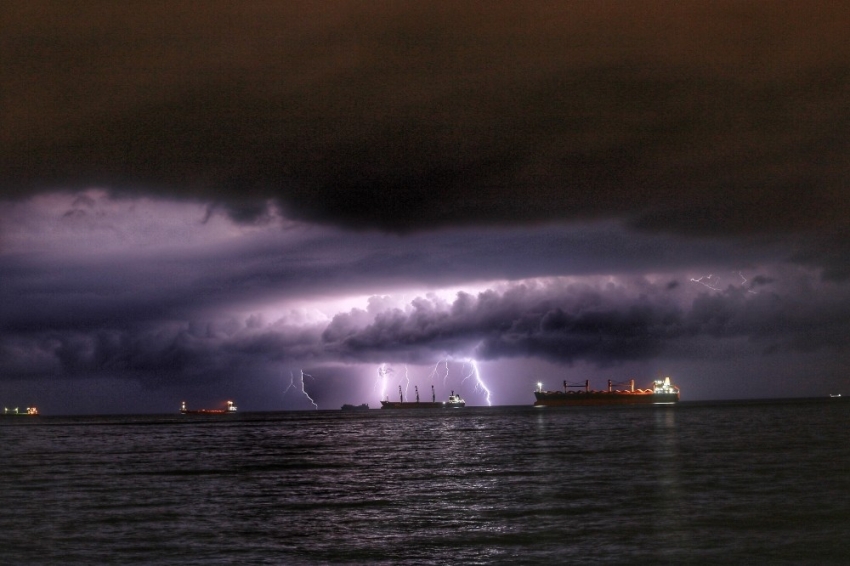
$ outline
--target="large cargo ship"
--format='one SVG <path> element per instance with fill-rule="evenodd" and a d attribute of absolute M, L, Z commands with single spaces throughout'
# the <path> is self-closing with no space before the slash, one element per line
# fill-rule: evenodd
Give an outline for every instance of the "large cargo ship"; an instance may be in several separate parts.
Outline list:
<path fill-rule="evenodd" d="M 424 409 L 447 408 L 461 408 L 465 406 L 465 402 L 459 395 L 455 395 L 453 390 L 447 401 L 443 402 L 436 402 L 434 388 L 432 385 L 432 402 L 420 402 L 419 398 L 418 387 L 415 387 L 416 400 L 405 402 L 404 400 L 401 386 L 399 386 L 399 401 L 397 402 L 386 400 L 381 400 L 382 409 Z"/>
<path fill-rule="evenodd" d="M 5 406 L 3 411 L 2 416 L 38 416 L 38 409 L 35 407 L 28 407 L 22 410 L 17 407 L 13 409 L 5 408 Z"/>
<path fill-rule="evenodd" d="M 183 414 L 212 415 L 234 414 L 237 410 L 237 408 L 232 401 L 227 401 L 227 405 L 226 408 L 210 409 L 197 409 L 191 410 L 186 407 L 186 402 L 182 401 L 180 413 Z"/>
<path fill-rule="evenodd" d="M 583 384 L 569 384 L 564 380 L 564 391 L 544 391 L 542 383 L 538 383 L 538 388 L 535 392 L 536 401 L 534 405 L 539 407 L 554 406 L 631 404 L 672 404 L 679 401 L 679 388 L 672 384 L 669 377 L 654 380 L 651 389 L 635 389 L 633 379 L 626 384 L 616 384 L 609 380 L 607 390 L 599 391 L 591 390 L 587 381 Z M 629 387 L 626 389 L 614 389 L 625 385 Z"/>

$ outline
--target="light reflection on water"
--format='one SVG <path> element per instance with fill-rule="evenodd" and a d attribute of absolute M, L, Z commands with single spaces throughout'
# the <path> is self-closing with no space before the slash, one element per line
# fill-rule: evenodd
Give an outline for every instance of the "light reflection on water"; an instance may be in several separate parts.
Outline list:
<path fill-rule="evenodd" d="M 0 425 L 5 461 L 0 481 L 0 507 L 14 512 L 0 514 L 4 560 L 48 564 L 348 563 L 352 564 L 637 563 L 671 564 L 757 561 L 775 563 L 842 563 L 842 540 L 850 525 L 843 502 L 850 486 L 845 467 L 850 460 L 847 438 L 850 404 L 789 403 L 697 404 L 658 407 L 562 408 L 502 407 L 406 413 L 376 410 L 363 413 L 322 412 L 243 414 L 233 417 L 131 417 L 48 418 Z"/>

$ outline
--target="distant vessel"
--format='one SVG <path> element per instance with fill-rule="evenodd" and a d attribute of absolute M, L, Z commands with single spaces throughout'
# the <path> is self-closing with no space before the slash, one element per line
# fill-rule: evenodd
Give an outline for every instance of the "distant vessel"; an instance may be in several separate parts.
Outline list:
<path fill-rule="evenodd" d="M 459 395 L 455 395 L 453 391 L 449 397 L 447 402 L 445 402 L 445 406 L 449 408 L 460 408 L 465 407 L 465 402 Z"/>
<path fill-rule="evenodd" d="M 237 410 L 237 408 L 232 401 L 227 401 L 227 405 L 226 408 L 212 409 L 195 409 L 193 410 L 187 409 L 185 400 L 181 405 L 180 414 L 220 415 L 223 414 L 234 414 Z"/>
<path fill-rule="evenodd" d="M 14 409 L 5 408 L 4 406 L 3 416 L 36 416 L 39 414 L 36 407 L 28 407 L 23 410 L 19 410 L 16 406 Z"/>
<path fill-rule="evenodd" d="M 679 401 L 679 389 L 671 383 L 669 377 L 654 380 L 652 389 L 635 389 L 633 380 L 628 381 L 628 389 L 613 389 L 627 384 L 616 384 L 608 379 L 608 389 L 604 391 L 591 390 L 587 380 L 583 385 L 579 384 L 572 385 L 564 381 L 564 391 L 543 391 L 542 383 L 538 383 L 538 388 L 535 392 L 536 401 L 534 405 L 539 407 L 552 406 L 631 404 L 672 404 Z M 584 388 L 577 390 L 570 390 L 570 388 Z"/>
<path fill-rule="evenodd" d="M 841 393 L 837 393 L 839 394 L 829 394 L 829 397 L 833 398 L 837 398 L 842 396 Z"/>
<path fill-rule="evenodd" d="M 418 387 L 415 387 L 416 401 L 408 402 L 404 402 L 402 389 L 399 385 L 399 395 L 400 401 L 396 402 L 385 400 L 381 401 L 382 409 L 422 409 L 445 408 L 461 408 L 465 406 L 465 402 L 459 395 L 455 395 L 453 390 L 447 402 L 436 402 L 435 397 L 434 386 L 432 385 L 432 402 L 420 402 L 419 398 Z"/>
<path fill-rule="evenodd" d="M 364 403 L 359 405 L 346 404 L 342 405 L 341 410 L 344 411 L 360 411 L 369 410 L 368 404 Z"/>

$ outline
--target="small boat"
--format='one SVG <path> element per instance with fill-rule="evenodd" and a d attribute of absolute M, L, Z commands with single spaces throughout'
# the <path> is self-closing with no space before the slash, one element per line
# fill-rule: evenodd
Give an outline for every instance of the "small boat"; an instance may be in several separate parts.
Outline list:
<path fill-rule="evenodd" d="M 369 410 L 369 407 L 367 403 L 365 403 L 358 405 L 346 404 L 342 405 L 341 410 L 344 411 L 360 411 Z"/>
<path fill-rule="evenodd" d="M 180 414 L 214 415 L 233 414 L 237 412 L 237 408 L 232 401 L 227 401 L 227 405 L 226 408 L 212 409 L 197 409 L 191 410 L 186 407 L 186 403 L 184 400 L 181 405 Z"/>
<path fill-rule="evenodd" d="M 839 392 L 838 394 L 829 394 L 829 397 L 834 398 L 840 398 L 842 396 Z"/>

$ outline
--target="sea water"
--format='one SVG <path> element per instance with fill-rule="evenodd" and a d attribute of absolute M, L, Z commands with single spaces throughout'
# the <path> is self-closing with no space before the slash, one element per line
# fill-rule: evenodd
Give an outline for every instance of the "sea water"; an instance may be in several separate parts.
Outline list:
<path fill-rule="evenodd" d="M 224 416 L 13 417 L 0 419 L 3 463 L 0 472 L 0 563 L 7 564 L 452 564 L 848 564 L 850 556 L 850 402 L 828 399 L 762 402 L 684 403 L 674 406 L 541 408 L 505 407 L 407 411 L 241 413 Z"/>

